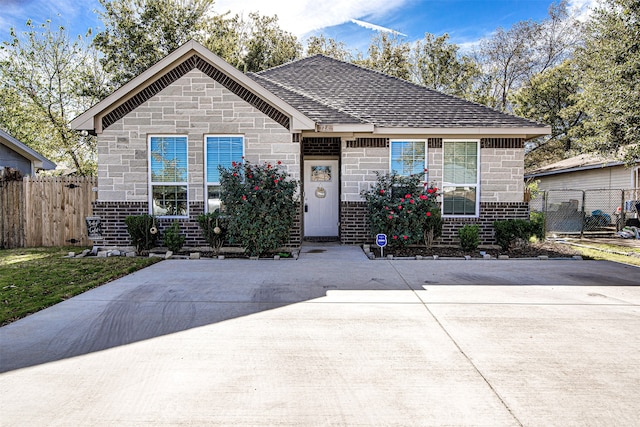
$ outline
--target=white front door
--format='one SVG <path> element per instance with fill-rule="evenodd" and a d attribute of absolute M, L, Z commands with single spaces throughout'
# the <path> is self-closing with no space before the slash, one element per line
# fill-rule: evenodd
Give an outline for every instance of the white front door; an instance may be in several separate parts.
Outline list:
<path fill-rule="evenodd" d="M 304 235 L 308 237 L 338 237 L 339 189 L 339 171 L 338 160 L 305 160 L 304 165 Z"/>

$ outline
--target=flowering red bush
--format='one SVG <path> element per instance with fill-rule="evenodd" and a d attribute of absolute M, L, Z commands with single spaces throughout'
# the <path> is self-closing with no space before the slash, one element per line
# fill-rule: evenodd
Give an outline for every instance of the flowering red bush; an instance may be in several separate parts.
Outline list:
<path fill-rule="evenodd" d="M 406 177 L 393 174 L 377 175 L 376 185 L 368 191 L 361 193 L 368 203 L 370 230 L 373 235 L 383 233 L 391 237 L 390 244 L 400 246 L 423 243 L 428 247 L 432 245 L 434 238 L 441 236 L 442 222 L 440 208 L 436 200 L 438 194 L 436 187 L 429 186 L 421 180 L 424 175 L 414 175 Z"/>
<path fill-rule="evenodd" d="M 296 198 L 298 181 L 290 179 L 287 172 L 269 163 L 259 164 L 245 163 L 233 163 L 231 169 L 220 168 L 222 192 L 221 198 L 228 223 L 229 240 L 233 243 L 241 244 L 249 256 L 260 256 L 276 250 L 288 241 L 299 204 Z"/>

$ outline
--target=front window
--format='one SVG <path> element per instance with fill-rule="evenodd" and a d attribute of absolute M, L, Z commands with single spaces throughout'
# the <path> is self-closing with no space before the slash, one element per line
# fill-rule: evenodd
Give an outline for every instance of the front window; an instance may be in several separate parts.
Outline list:
<path fill-rule="evenodd" d="M 443 141 L 443 178 L 442 199 L 443 215 L 458 216 L 478 216 L 479 204 L 479 141 Z"/>
<path fill-rule="evenodd" d="M 425 173 L 426 167 L 426 146 L 425 141 L 391 141 L 391 153 L 390 166 L 391 172 L 402 176 L 406 176 Z"/>
<path fill-rule="evenodd" d="M 219 166 L 226 168 L 231 167 L 233 162 L 242 162 L 242 158 L 244 154 L 244 137 L 236 135 L 211 135 L 205 137 L 206 190 L 207 196 L 207 212 L 213 212 L 220 208 L 221 192 Z"/>
<path fill-rule="evenodd" d="M 187 141 L 187 136 L 152 136 L 149 138 L 150 150 L 150 185 L 151 203 L 150 214 L 158 216 L 187 216 L 188 195 Z"/>

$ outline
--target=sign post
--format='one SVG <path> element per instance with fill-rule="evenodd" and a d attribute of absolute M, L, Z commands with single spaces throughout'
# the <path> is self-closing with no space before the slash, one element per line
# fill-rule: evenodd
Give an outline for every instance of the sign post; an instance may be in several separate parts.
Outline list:
<path fill-rule="evenodd" d="M 387 235 L 385 234 L 377 234 L 376 237 L 376 244 L 380 247 L 381 251 L 381 258 L 384 258 L 384 248 L 387 244 Z"/>

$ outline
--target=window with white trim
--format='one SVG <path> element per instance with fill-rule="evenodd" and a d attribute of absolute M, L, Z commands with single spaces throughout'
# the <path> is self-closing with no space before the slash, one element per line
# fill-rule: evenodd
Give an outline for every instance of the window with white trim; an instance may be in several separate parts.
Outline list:
<path fill-rule="evenodd" d="M 390 142 L 390 170 L 401 176 L 406 176 L 424 173 L 427 167 L 426 148 L 426 141 L 422 140 L 394 140 Z"/>
<path fill-rule="evenodd" d="M 479 215 L 479 141 L 451 141 L 443 140 L 443 173 L 442 196 L 442 209 L 443 215 L 454 216 L 466 216 L 475 217 Z"/>
<path fill-rule="evenodd" d="M 188 177 L 187 154 L 187 136 L 170 135 L 149 136 L 150 192 L 150 214 L 158 216 L 172 216 L 183 217 L 188 215 Z"/>
<path fill-rule="evenodd" d="M 241 163 L 244 155 L 244 136 L 240 135 L 205 135 L 205 183 L 206 181 L 207 212 L 213 212 L 220 207 L 221 191 L 219 167 L 230 168 L 234 162 Z"/>

